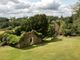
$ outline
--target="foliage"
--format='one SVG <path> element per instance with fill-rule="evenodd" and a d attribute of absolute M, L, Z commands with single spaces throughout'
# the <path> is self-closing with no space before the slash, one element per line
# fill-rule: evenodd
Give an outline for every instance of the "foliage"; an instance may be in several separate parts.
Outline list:
<path fill-rule="evenodd" d="M 54 26 L 49 25 L 47 35 L 49 37 L 54 37 L 55 31 L 55 30 Z"/>
<path fill-rule="evenodd" d="M 31 24 L 30 25 L 32 29 L 42 33 L 43 35 L 47 35 L 46 34 L 48 27 L 48 21 L 46 17 L 47 16 L 43 14 L 41 15 L 35 15 L 34 17 L 30 17 L 30 22 Z"/>
<path fill-rule="evenodd" d="M 20 35 L 22 31 L 24 31 L 28 32 L 32 30 L 36 30 L 36 31 L 41 33 L 45 36 L 47 32 L 48 26 L 48 21 L 46 17 L 46 15 L 42 14 L 40 15 L 36 15 L 32 17 L 31 17 L 24 22 L 24 24 L 23 24 L 19 27 L 16 29 L 15 30 L 16 34 L 19 35 Z"/>
<path fill-rule="evenodd" d="M 1 42 L 4 42 L 8 45 L 14 45 L 19 42 L 20 38 L 21 37 L 11 34 L 5 33 L 1 35 L 0 38 Z"/>
<path fill-rule="evenodd" d="M 21 31 L 23 30 L 20 25 L 19 27 L 15 27 L 14 31 L 15 29 L 15 34 L 17 35 L 21 35 Z"/>
<path fill-rule="evenodd" d="M 38 37 L 43 38 L 43 37 L 42 33 L 35 31 L 35 33 Z"/>
<path fill-rule="evenodd" d="M 47 16 L 48 22 L 49 24 L 53 22 L 51 21 L 55 21 L 59 19 L 57 16 Z"/>

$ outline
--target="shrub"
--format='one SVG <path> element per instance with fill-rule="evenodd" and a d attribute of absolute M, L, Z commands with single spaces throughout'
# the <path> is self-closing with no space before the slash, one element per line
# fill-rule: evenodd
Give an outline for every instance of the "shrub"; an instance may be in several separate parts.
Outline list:
<path fill-rule="evenodd" d="M 6 28 L 8 30 L 12 30 L 13 28 L 14 27 L 10 26 Z"/>
<path fill-rule="evenodd" d="M 38 37 L 43 38 L 43 37 L 42 33 L 35 31 L 35 33 Z"/>
<path fill-rule="evenodd" d="M 17 27 L 15 29 L 15 34 L 17 35 L 21 35 L 21 31 L 23 31 L 23 28 L 22 30 L 21 26 Z"/>
<path fill-rule="evenodd" d="M 54 37 L 55 31 L 54 26 L 49 26 L 48 29 L 47 36 L 50 37 Z"/>
<path fill-rule="evenodd" d="M 65 29 L 64 32 L 65 37 L 66 36 L 70 36 L 71 34 L 71 29 Z"/>
<path fill-rule="evenodd" d="M 1 42 L 4 42 L 8 45 L 14 45 L 18 43 L 20 39 L 20 36 L 18 36 L 11 34 L 5 33 L 1 36 L 0 40 L 1 38 Z"/>
<path fill-rule="evenodd" d="M 9 36 L 8 34 L 8 39 L 10 39 L 6 42 L 9 44 L 13 44 L 13 45 L 19 42 L 20 38 L 19 36 L 14 35 L 10 34 Z"/>

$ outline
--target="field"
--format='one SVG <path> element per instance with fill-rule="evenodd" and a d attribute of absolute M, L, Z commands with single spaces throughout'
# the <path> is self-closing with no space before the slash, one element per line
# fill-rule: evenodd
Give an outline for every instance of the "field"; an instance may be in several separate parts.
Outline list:
<path fill-rule="evenodd" d="M 0 31 L 0 34 L 4 33 L 6 31 Z"/>
<path fill-rule="evenodd" d="M 80 37 L 59 37 L 60 40 L 58 41 L 50 42 L 45 44 L 41 44 L 37 46 L 36 45 L 32 47 L 30 47 L 23 49 L 19 49 L 7 46 L 3 47 L 0 47 L 0 60 L 80 60 Z"/>

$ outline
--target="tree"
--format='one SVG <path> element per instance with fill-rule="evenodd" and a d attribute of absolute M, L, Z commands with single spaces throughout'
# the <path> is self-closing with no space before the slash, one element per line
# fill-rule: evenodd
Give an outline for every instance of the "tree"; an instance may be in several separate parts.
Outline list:
<path fill-rule="evenodd" d="M 38 32 L 42 33 L 43 36 L 48 35 L 46 34 L 48 30 L 48 19 L 47 19 L 45 14 L 40 14 L 33 16 L 28 19 L 23 23 L 25 24 L 22 24 L 20 28 L 15 31 L 21 33 L 21 31 L 24 31 L 28 32 L 32 30 L 36 30 Z"/>
<path fill-rule="evenodd" d="M 48 29 L 48 19 L 47 19 L 45 14 L 39 14 L 41 15 L 36 15 L 32 17 L 30 17 L 30 24 L 32 29 L 37 31 L 43 33 L 43 35 L 46 35 L 46 33 Z"/>
<path fill-rule="evenodd" d="M 75 13 L 74 15 L 75 19 L 73 21 L 73 25 L 74 25 L 76 29 L 76 33 L 80 35 L 80 0 L 79 0 L 76 5 L 74 9 Z"/>

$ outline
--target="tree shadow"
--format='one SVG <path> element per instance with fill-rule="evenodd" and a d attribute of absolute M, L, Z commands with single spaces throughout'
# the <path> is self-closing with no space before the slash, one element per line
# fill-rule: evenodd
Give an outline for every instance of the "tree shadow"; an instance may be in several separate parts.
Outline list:
<path fill-rule="evenodd" d="M 20 48 L 18 49 L 27 50 L 32 49 L 38 47 L 46 45 L 49 43 L 53 42 L 57 42 L 62 41 L 62 39 L 56 38 L 55 39 L 48 41 L 41 41 L 43 42 L 30 46 L 25 47 L 27 48 Z"/>

